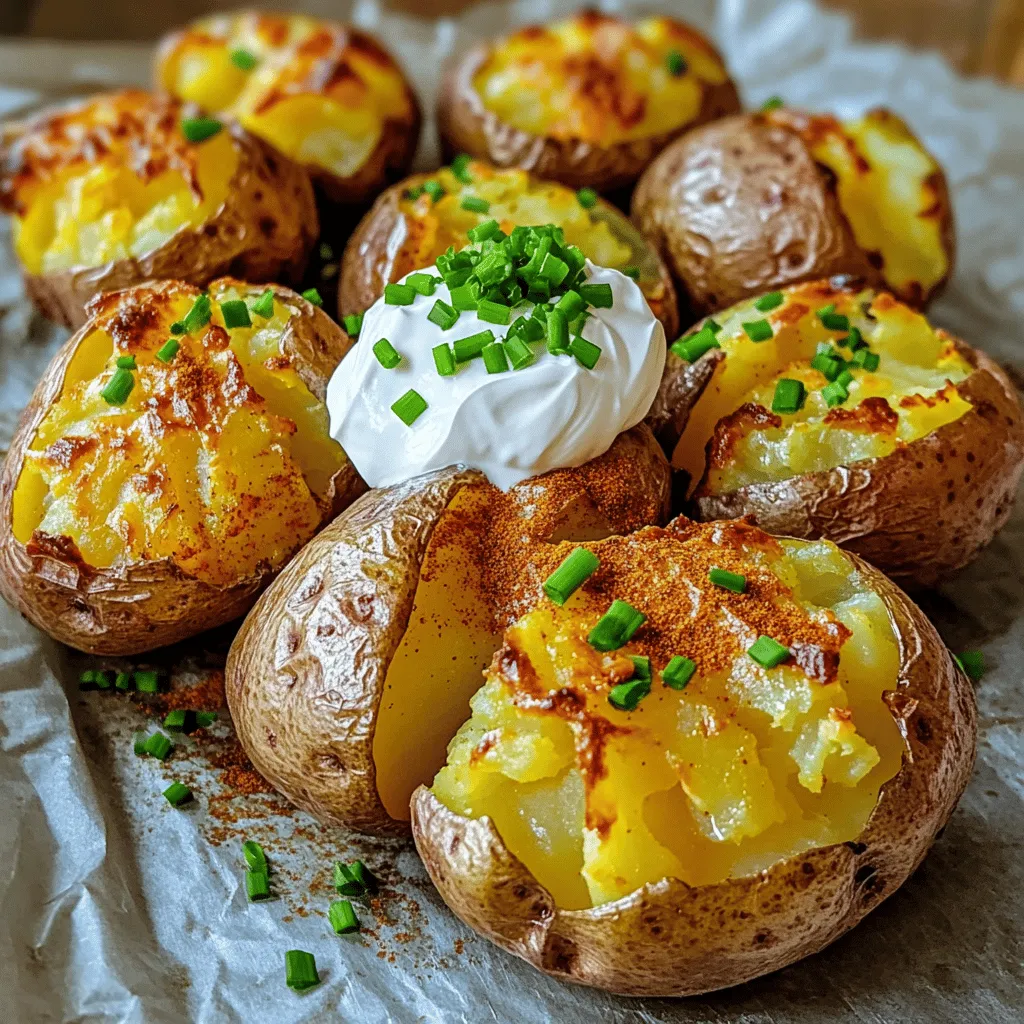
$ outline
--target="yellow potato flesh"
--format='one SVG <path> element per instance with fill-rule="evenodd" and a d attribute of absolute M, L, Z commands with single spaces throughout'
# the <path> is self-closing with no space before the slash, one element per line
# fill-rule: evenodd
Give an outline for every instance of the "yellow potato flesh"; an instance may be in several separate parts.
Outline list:
<path fill-rule="evenodd" d="M 668 875 L 697 886 L 752 874 L 802 850 L 857 838 L 875 804 L 881 785 L 900 769 L 903 741 L 881 695 L 895 687 L 899 668 L 898 644 L 885 607 L 831 543 L 787 541 L 769 566 L 792 590 L 792 599 L 817 616 L 827 608 L 853 633 L 842 647 L 838 677 L 828 685 L 812 680 L 791 663 L 767 670 L 739 651 L 729 671 L 695 676 L 682 692 L 661 685 L 656 672 L 652 692 L 630 713 L 611 707 L 605 690 L 588 694 L 588 711 L 628 730 L 611 734 L 604 749 L 604 774 L 588 785 L 581 758 L 588 742 L 577 723 L 517 702 L 511 684 L 494 670 L 471 700 L 472 714 L 450 743 L 447 763 L 434 780 L 433 793 L 452 810 L 471 817 L 490 816 L 508 847 L 566 909 L 600 905 Z M 578 683 L 599 656 L 584 642 L 575 597 L 560 610 L 547 604 L 527 614 L 511 630 L 548 694 Z"/>
<path fill-rule="evenodd" d="M 876 373 L 855 369 L 844 409 L 855 409 L 865 398 L 884 397 L 900 421 L 890 434 L 825 422 L 830 410 L 821 390 L 829 381 L 809 364 L 820 342 L 836 343 L 846 332 L 826 329 L 816 314 L 817 301 L 806 301 L 795 291 L 784 304 L 769 312 L 758 311 L 750 300 L 717 317 L 723 328 L 717 336 L 726 357 L 718 364 L 711 382 L 696 403 L 674 454 L 673 465 L 690 473 L 692 491 L 705 473 L 705 448 L 720 420 L 749 403 L 770 410 L 777 382 L 783 378 L 802 380 L 808 396 L 800 412 L 781 415 L 782 426 L 747 431 L 735 444 L 728 465 L 715 467 L 709 475 L 710 493 L 726 493 L 750 483 L 784 479 L 804 473 L 816 472 L 890 454 L 900 444 L 911 442 L 964 415 L 972 406 L 946 383 L 959 384 L 972 372 L 968 363 L 931 328 L 924 317 L 893 301 L 874 301 L 869 319 L 856 296 L 843 294 L 835 300 L 836 312 L 846 315 L 880 359 Z M 773 325 L 773 337 L 764 342 L 751 341 L 741 324 L 766 319 Z M 900 399 L 923 395 L 931 401 L 902 406 Z M 798 319 L 790 320 L 796 303 L 806 310 Z M 849 361 L 851 349 L 836 348 Z"/>
<path fill-rule="evenodd" d="M 345 460 L 340 447 L 329 437 L 326 408 L 310 392 L 281 352 L 281 336 L 294 310 L 277 301 L 270 320 L 252 314 L 253 327 L 231 329 L 229 345 L 203 344 L 204 330 L 180 338 L 181 349 L 169 365 L 154 358 L 168 336 L 162 332 L 138 339 L 134 388 L 124 405 L 109 405 L 100 394 L 113 375 L 117 356 L 111 334 L 97 328 L 82 340 L 68 366 L 61 393 L 32 437 L 14 494 L 13 525 L 17 540 L 27 544 L 35 531 L 73 539 L 87 565 L 102 569 L 128 562 L 167 558 L 205 582 L 226 586 L 268 564 L 275 569 L 318 527 L 321 514 L 316 498 Z M 233 289 L 215 294 L 213 323 L 223 325 L 218 302 L 240 297 Z M 191 297 L 178 296 L 168 317 L 181 319 L 191 307 Z M 201 394 L 197 394 L 195 373 L 201 373 Z"/>

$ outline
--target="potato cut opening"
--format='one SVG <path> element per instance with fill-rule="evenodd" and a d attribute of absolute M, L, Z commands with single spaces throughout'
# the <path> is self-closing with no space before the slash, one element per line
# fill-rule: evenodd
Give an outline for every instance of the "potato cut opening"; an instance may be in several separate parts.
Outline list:
<path fill-rule="evenodd" d="M 251 306 L 263 290 L 226 284 L 212 286 L 212 318 L 207 326 L 177 337 L 179 350 L 166 362 L 156 356 L 171 336 L 170 325 L 185 318 L 199 292 L 185 285 L 143 295 L 131 316 L 141 327 L 127 336 L 116 325 L 121 310 L 105 311 L 75 349 L 65 373 L 62 389 L 29 442 L 13 499 L 13 522 L 16 539 L 27 544 L 34 532 L 72 539 L 86 564 L 101 569 L 121 563 L 167 558 L 206 583 L 225 586 L 266 567 L 277 568 L 318 529 L 328 482 L 344 464 L 344 452 L 329 436 L 326 407 L 307 388 L 281 346 L 289 321 L 299 311 L 276 299 L 270 318 L 251 313 L 252 326 L 225 330 L 220 303 L 240 298 Z M 117 372 L 118 357 L 134 356 L 133 385 L 123 404 L 109 404 L 103 394 Z"/>
<path fill-rule="evenodd" d="M 691 494 L 725 494 L 748 484 L 785 479 L 882 456 L 963 416 L 972 406 L 955 389 L 973 371 L 951 340 L 936 332 L 924 317 L 884 293 L 840 291 L 823 282 L 795 286 L 767 298 L 745 301 L 718 315 L 717 341 L 726 358 L 720 360 L 709 384 L 695 404 L 673 456 L 673 465 L 689 474 Z M 802 384 L 801 406 L 791 412 L 776 393 L 782 379 Z M 838 378 L 846 394 L 835 394 L 837 375 L 846 372 L 850 379 Z"/>
<path fill-rule="evenodd" d="M 834 544 L 774 539 L 742 523 L 698 525 L 677 521 L 666 530 L 651 529 L 590 545 L 602 568 L 561 608 L 543 600 L 511 626 L 431 787 L 436 797 L 459 815 L 491 818 L 507 846 L 566 909 L 601 905 L 666 876 L 697 886 L 750 875 L 805 850 L 858 838 L 877 802 L 880 787 L 900 770 L 906 745 L 882 695 L 897 686 L 901 656 L 886 605 Z M 599 652 L 586 639 L 615 596 L 647 614 L 645 624 L 617 651 Z M 759 635 L 768 635 L 791 650 L 785 662 L 766 666 L 747 653 Z M 711 565 L 746 575 L 746 594 L 735 594 L 707 581 Z M 677 654 L 696 662 L 692 678 L 669 685 L 661 674 Z M 567 552 L 564 544 L 549 554 L 553 565 Z M 650 658 L 650 682 L 643 682 L 643 657 Z"/>

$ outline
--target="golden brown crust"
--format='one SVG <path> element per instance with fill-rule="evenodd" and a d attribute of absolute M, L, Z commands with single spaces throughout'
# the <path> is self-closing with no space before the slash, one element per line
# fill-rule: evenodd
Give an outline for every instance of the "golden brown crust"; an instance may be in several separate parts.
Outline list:
<path fill-rule="evenodd" d="M 26 545 L 15 539 L 12 526 L 14 491 L 22 470 L 25 452 L 47 413 L 62 391 L 65 373 L 77 348 L 92 328 L 92 318 L 141 289 L 164 291 L 179 287 L 176 281 L 149 282 L 121 293 L 107 293 L 91 302 L 86 324 L 65 343 L 48 366 L 20 420 L 0 475 L 0 592 L 24 617 L 56 639 L 87 653 L 115 655 L 135 654 L 161 647 L 238 618 L 247 611 L 274 574 L 268 567 L 225 587 L 209 584 L 181 570 L 170 558 L 99 569 L 85 564 L 71 539 L 36 533 Z M 278 299 L 301 309 L 301 315 L 292 318 L 282 338 L 282 350 L 294 360 L 297 372 L 315 396 L 323 399 L 329 377 L 353 342 L 325 313 L 285 287 L 271 286 Z M 367 488 L 348 460 L 316 498 L 326 523 Z"/>
<path fill-rule="evenodd" d="M 446 808 L 422 786 L 412 797 L 413 837 L 429 874 L 448 906 L 465 922 L 498 945 L 554 977 L 636 996 L 692 995 L 731 986 L 778 969 L 820 949 L 841 936 L 911 875 L 948 819 L 970 777 L 975 751 L 976 711 L 969 680 L 954 665 L 937 633 L 917 607 L 878 571 L 850 555 L 870 586 L 884 599 L 900 646 L 899 687 L 884 696 L 907 744 L 902 769 L 881 790 L 878 802 L 859 840 L 806 852 L 755 876 L 693 889 L 676 879 L 664 879 L 595 909 L 565 911 L 556 907 L 550 894 L 506 847 L 489 818 L 467 819 Z"/>

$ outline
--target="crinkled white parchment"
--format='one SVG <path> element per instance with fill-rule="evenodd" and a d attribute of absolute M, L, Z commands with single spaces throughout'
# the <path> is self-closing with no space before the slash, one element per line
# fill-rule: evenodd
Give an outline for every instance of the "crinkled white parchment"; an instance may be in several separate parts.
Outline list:
<path fill-rule="evenodd" d="M 975 778 L 947 830 L 917 874 L 855 930 L 818 956 L 733 991 L 691 1000 L 630 1000 L 551 981 L 475 936 L 449 913 L 426 880 L 410 843 L 375 841 L 322 827 L 271 797 L 232 798 L 193 741 L 184 739 L 166 765 L 131 754 L 131 733 L 145 718 L 133 704 L 114 695 L 76 692 L 77 673 L 92 662 L 52 643 L 0 603 L 0 1018 L 6 1021 L 287 1022 L 297 1021 L 602 1022 L 1011 1022 L 1024 1018 L 1024 695 L 1020 679 L 1024 639 L 1024 508 L 973 566 L 921 601 L 953 649 L 982 646 L 991 668 L 978 687 L 982 732 Z M 848 21 L 800 0 L 695 0 L 685 5 L 656 4 L 712 32 L 751 105 L 777 93 L 796 104 L 850 114 L 885 103 L 903 115 L 937 155 L 949 173 L 958 221 L 959 261 L 952 284 L 933 312 L 938 321 L 1024 373 L 1024 94 L 991 83 L 959 79 L 937 57 L 851 42 Z M 382 14 L 372 2 L 355 4 L 353 19 L 377 31 L 408 68 L 429 111 L 440 59 L 471 38 L 559 10 L 559 3 L 525 3 L 481 6 L 455 21 L 427 23 Z M 62 334 L 32 315 L 23 298 L 3 225 L 0 230 L 0 445 L 6 448 L 20 410 Z M 334 937 L 325 916 L 333 858 L 360 856 L 383 876 L 386 890 L 375 912 L 360 911 L 367 929 L 360 937 Z M 128 80 L 146 66 L 143 53 L 125 51 L 124 63 L 103 63 L 92 50 L 68 50 L 52 63 L 53 94 L 65 94 L 83 80 Z M 274 903 L 246 903 L 239 835 L 263 841 L 274 868 Z M 168 653 L 179 686 L 221 662 L 230 634 L 222 632 Z M 324 984 L 300 997 L 284 986 L 284 952 L 291 947 L 315 952 Z M 19 84 L 10 55 L 0 66 L 0 115 L 41 98 L 3 85 Z M 191 780 L 199 799 L 186 810 L 172 810 L 159 794 L 173 777 Z M 434 167 L 437 151 L 429 122 L 419 163 Z M 32 54 L 33 81 L 53 52 Z M 213 811 L 233 810 L 242 820 L 229 827 Z M 342 17 L 346 4 L 308 4 Z M 231 731 L 224 714 L 213 732 L 224 738 Z"/>

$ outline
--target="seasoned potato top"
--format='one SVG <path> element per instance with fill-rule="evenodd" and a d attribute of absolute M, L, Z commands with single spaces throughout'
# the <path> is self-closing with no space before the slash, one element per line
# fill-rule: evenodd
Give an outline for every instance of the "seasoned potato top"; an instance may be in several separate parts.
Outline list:
<path fill-rule="evenodd" d="M 485 106 L 510 125 L 535 134 L 564 140 L 577 139 L 605 146 L 673 131 L 697 117 L 706 87 L 727 81 L 727 73 L 719 55 L 704 37 L 686 25 L 667 17 L 648 17 L 633 25 L 595 11 L 588 11 L 552 24 L 524 28 L 496 42 L 475 75 L 474 85 Z"/>
<path fill-rule="evenodd" d="M 188 141 L 181 125 L 189 120 L 180 103 L 134 89 L 100 96 L 85 103 L 41 116 L 12 135 L 0 169 L 0 203 L 14 215 L 15 244 L 19 257 L 31 273 L 47 273 L 75 266 L 96 266 L 115 259 L 141 256 L 158 248 L 183 226 L 200 224 L 217 211 L 224 200 L 239 159 L 231 133 L 221 130 L 199 142 Z"/>
<path fill-rule="evenodd" d="M 509 628 L 432 789 L 439 799 L 459 814 L 492 817 L 506 845 L 565 908 L 579 908 L 608 902 L 667 875 L 697 886 L 755 873 L 808 848 L 856 839 L 875 805 L 881 785 L 899 770 L 904 745 L 882 694 L 896 685 L 900 655 L 885 605 L 833 544 L 775 539 L 741 521 L 700 525 L 677 519 L 672 525 L 585 545 L 600 560 L 597 570 L 561 607 L 546 599 Z M 646 616 L 625 642 L 601 643 L 599 624 L 616 599 Z M 565 542 L 536 556 L 550 572 L 574 549 Z M 722 570 L 734 575 L 728 588 L 710 577 Z"/>
<path fill-rule="evenodd" d="M 672 347 L 677 354 L 694 358 L 709 345 L 705 358 L 720 358 L 710 383 L 696 403 L 675 453 L 674 465 L 687 471 L 702 495 L 726 493 L 750 483 L 782 479 L 884 456 L 962 416 L 972 407 L 956 388 L 973 370 L 950 337 L 932 328 L 923 316 L 884 293 L 835 287 L 827 282 L 811 282 L 738 304 Z"/>
<path fill-rule="evenodd" d="M 344 178 L 358 171 L 374 151 L 389 122 L 411 119 L 415 103 L 399 67 L 372 37 L 343 24 L 297 15 L 282 16 L 244 12 L 203 18 L 165 40 L 158 59 L 157 80 L 169 93 L 234 119 L 290 157 Z"/>
<path fill-rule="evenodd" d="M 27 545 L 37 533 L 69 540 L 86 566 L 100 568 L 167 558 L 185 572 L 213 585 L 230 585 L 265 568 L 276 569 L 319 528 L 330 480 L 345 460 L 340 447 L 329 437 L 326 408 L 308 389 L 282 342 L 299 307 L 263 289 L 222 278 L 205 294 L 177 281 L 112 293 L 95 299 L 85 332 L 66 366 L 60 391 L 30 443 L 12 501 L 15 537 Z"/>

